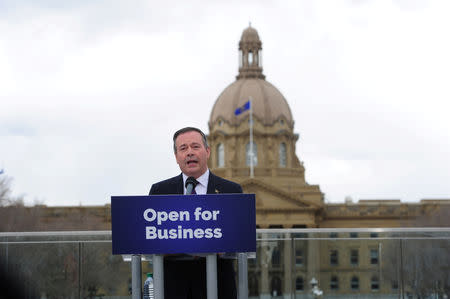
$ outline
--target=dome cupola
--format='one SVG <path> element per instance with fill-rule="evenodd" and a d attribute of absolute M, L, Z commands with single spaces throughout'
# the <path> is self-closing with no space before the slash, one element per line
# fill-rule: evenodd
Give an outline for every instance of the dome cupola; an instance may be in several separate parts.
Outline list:
<path fill-rule="evenodd" d="M 262 43 L 256 30 L 250 26 L 243 31 L 239 45 L 239 73 L 236 79 L 247 78 L 257 78 L 264 79 L 265 77 L 262 72 Z"/>
<path fill-rule="evenodd" d="M 246 119 L 247 114 L 235 115 L 234 111 L 246 103 L 251 97 L 253 114 L 253 118 L 266 126 L 270 126 L 278 122 L 284 122 L 292 131 L 294 123 L 290 108 L 285 98 L 279 90 L 269 82 L 265 80 L 261 62 L 262 44 L 257 31 L 250 26 L 243 31 L 239 44 L 239 73 L 236 77 L 237 80 L 224 89 L 217 99 L 211 112 L 209 122 L 210 130 L 213 130 L 214 124 L 220 121 L 236 126 Z"/>

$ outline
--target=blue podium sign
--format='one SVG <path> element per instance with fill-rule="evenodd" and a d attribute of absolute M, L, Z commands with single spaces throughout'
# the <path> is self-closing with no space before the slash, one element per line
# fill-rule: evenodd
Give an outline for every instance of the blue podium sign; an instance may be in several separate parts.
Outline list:
<path fill-rule="evenodd" d="M 256 252 L 256 231 L 255 194 L 208 194 L 206 195 L 162 195 L 140 196 L 111 196 L 112 224 L 112 238 L 113 254 L 164 254 L 177 253 Z"/>

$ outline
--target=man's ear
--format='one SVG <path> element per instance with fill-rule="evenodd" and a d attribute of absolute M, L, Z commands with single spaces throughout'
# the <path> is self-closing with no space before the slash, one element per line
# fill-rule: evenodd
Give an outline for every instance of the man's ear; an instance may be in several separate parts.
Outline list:
<path fill-rule="evenodd" d="M 206 149 L 207 155 L 207 159 L 209 159 L 210 155 L 210 147 L 207 147 Z"/>

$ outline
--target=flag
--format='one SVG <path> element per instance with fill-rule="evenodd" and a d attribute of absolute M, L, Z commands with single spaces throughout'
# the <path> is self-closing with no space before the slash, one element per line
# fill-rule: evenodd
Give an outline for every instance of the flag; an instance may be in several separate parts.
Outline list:
<path fill-rule="evenodd" d="M 0 169 L 0 175 L 4 173 L 4 169 Z"/>
<path fill-rule="evenodd" d="M 235 110 L 235 115 L 239 115 L 244 112 L 250 109 L 250 101 L 247 101 L 244 105 L 240 107 Z"/>

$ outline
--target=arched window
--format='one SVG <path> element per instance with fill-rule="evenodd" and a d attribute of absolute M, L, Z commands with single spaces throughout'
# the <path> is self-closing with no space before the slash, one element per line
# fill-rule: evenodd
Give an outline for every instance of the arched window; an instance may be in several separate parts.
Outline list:
<path fill-rule="evenodd" d="M 282 167 L 286 167 L 286 145 L 284 142 L 280 144 L 279 149 L 279 166 Z"/>
<path fill-rule="evenodd" d="M 338 278 L 337 276 L 332 276 L 330 280 L 330 289 L 333 290 L 337 290 L 339 289 L 339 285 Z"/>
<path fill-rule="evenodd" d="M 280 254 L 280 250 L 277 248 L 275 248 L 272 253 L 272 265 L 275 266 L 279 266 L 280 264 L 280 259 L 281 261 Z"/>
<path fill-rule="evenodd" d="M 253 65 L 253 55 L 252 51 L 249 51 L 248 56 L 248 64 L 249 66 Z"/>
<path fill-rule="evenodd" d="M 359 290 L 359 278 L 355 276 L 353 278 L 352 276 L 351 283 L 351 289 L 354 290 Z"/>
<path fill-rule="evenodd" d="M 303 291 L 304 289 L 304 281 L 303 277 L 297 277 L 296 279 L 295 286 L 297 291 Z"/>
<path fill-rule="evenodd" d="M 216 150 L 217 160 L 217 167 L 224 167 L 224 147 L 223 143 L 219 143 L 217 146 L 217 152 Z"/>
<path fill-rule="evenodd" d="M 251 157 L 252 155 L 253 157 L 253 166 L 256 166 L 258 161 L 257 158 L 257 147 L 255 142 L 253 142 L 253 145 L 252 154 L 251 156 L 250 150 L 250 143 L 247 143 L 246 148 L 246 165 L 249 166 L 250 166 Z"/>

